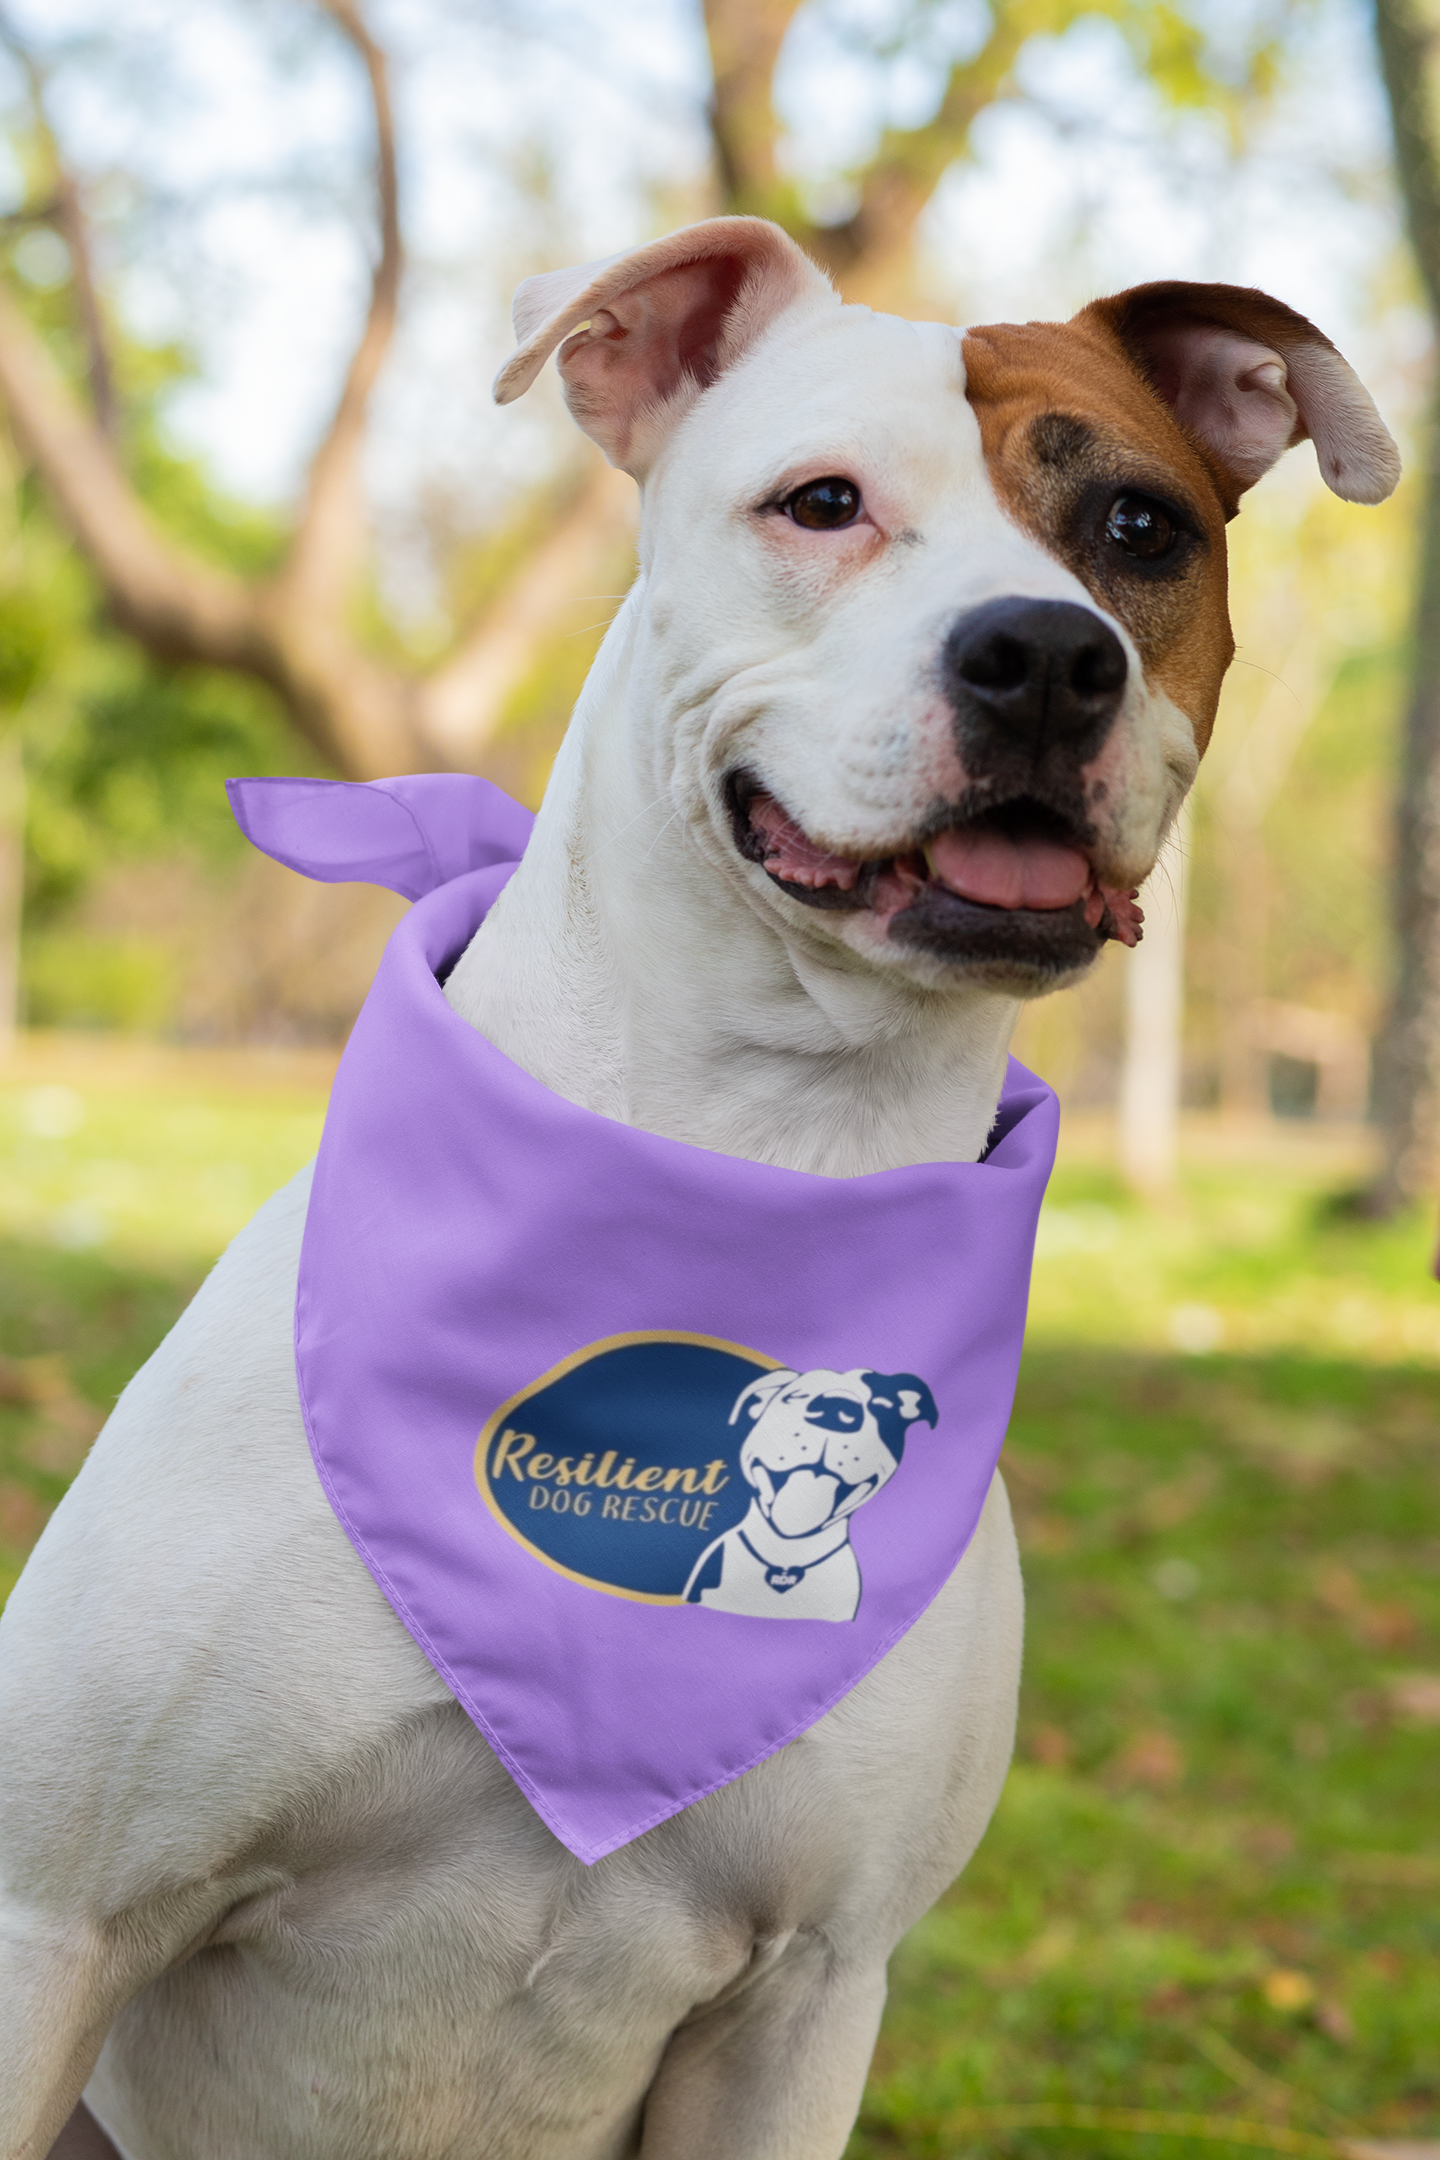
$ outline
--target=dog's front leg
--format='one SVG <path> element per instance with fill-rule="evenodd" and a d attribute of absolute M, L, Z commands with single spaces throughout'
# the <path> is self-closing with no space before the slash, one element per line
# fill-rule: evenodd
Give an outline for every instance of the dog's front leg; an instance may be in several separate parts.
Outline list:
<path fill-rule="evenodd" d="M 114 2018 L 127 2001 L 172 1959 L 194 1927 L 172 1899 L 169 1913 L 151 1910 L 105 1925 L 47 1910 L 40 1903 L 0 1896 L 0 2153 L 4 2160 L 43 2160 L 73 2114 Z"/>
<path fill-rule="evenodd" d="M 797 1936 L 770 1969 L 722 2004 L 698 2014 L 673 2034 L 646 2102 L 640 2160 L 840 2160 L 859 2106 L 885 2000 L 887 1979 L 883 1966 L 845 1969 L 832 1945 L 817 1932 Z"/>
<path fill-rule="evenodd" d="M 0 2160 L 43 2160 L 73 2113 L 117 2014 L 143 1987 L 187 1954 L 237 1896 L 270 1886 L 271 1870 L 225 1875 L 164 1891 L 120 1913 L 87 1912 L 87 1888 L 76 1868 L 72 1895 L 59 1882 L 41 1883 L 36 1894 L 0 1893 Z"/>
<path fill-rule="evenodd" d="M 104 1985 L 102 1952 L 96 1940 L 37 1925 L 35 1918 L 7 1903 L 0 1911 L 0 2004 L 3 2008 L 3 2033 L 0 2037 L 0 2152 L 6 2160 L 42 2160 L 71 2116 L 120 2002 Z"/>

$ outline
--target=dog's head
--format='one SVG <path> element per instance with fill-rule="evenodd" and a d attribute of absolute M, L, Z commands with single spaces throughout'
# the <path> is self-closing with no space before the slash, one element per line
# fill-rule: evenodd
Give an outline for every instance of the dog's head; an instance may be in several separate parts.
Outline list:
<path fill-rule="evenodd" d="M 777 227 L 751 218 L 713 220 L 608 262 L 528 280 L 515 300 L 519 347 L 495 386 L 502 402 L 521 393 L 554 348 L 578 423 L 643 485 L 642 579 L 627 625 L 632 673 L 654 722 L 646 777 L 696 847 L 791 939 L 818 940 L 927 987 L 977 979 L 1023 995 L 1051 987 L 1089 964 L 1107 937 L 1136 941 L 1134 891 L 1148 874 L 1205 747 L 1233 646 L 1226 603 L 1225 527 L 1243 492 L 1293 443 L 1312 438 L 1328 485 L 1358 503 L 1383 500 L 1399 476 L 1395 449 L 1366 392 L 1329 340 L 1278 300 L 1230 286 L 1157 283 L 1093 303 L 1067 324 L 994 325 L 963 332 L 842 305 L 824 277 Z"/>
<path fill-rule="evenodd" d="M 917 1420 L 936 1425 L 936 1406 L 928 1386 L 914 1375 L 816 1369 L 802 1374 L 780 1368 L 747 1385 L 735 1403 L 729 1422 L 749 1427 L 741 1447 L 740 1466 L 768 1523 L 783 1537 L 805 1537 L 852 1513 L 893 1477 L 903 1455 L 906 1432 Z"/>

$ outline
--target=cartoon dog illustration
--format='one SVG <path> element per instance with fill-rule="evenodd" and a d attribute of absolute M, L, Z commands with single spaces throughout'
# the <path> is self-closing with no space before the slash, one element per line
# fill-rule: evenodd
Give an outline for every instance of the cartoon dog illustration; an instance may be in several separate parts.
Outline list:
<path fill-rule="evenodd" d="M 913 1374 L 777 1370 L 763 1375 L 741 1391 L 728 1423 L 750 1422 L 740 1453 L 740 1469 L 755 1495 L 743 1520 L 714 1541 L 699 1558 L 686 1585 L 685 1601 L 743 1615 L 849 1621 L 857 1612 L 863 1586 L 849 1534 L 849 1518 L 890 1480 L 900 1465 L 908 1426 L 922 1420 L 935 1427 L 938 1412 L 929 1387 Z"/>

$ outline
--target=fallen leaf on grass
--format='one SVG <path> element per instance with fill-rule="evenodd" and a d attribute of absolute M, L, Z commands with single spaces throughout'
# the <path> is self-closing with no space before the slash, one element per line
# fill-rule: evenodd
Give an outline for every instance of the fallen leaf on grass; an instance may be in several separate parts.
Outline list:
<path fill-rule="evenodd" d="M 1391 1708 L 1386 1696 L 1376 1689 L 1350 1691 L 1341 1699 L 1341 1708 L 1348 1721 L 1365 1731 L 1371 1731 L 1385 1723 Z"/>
<path fill-rule="evenodd" d="M 0 1357 L 0 1400 L 41 1413 L 42 1424 L 27 1437 L 24 1447 L 26 1458 L 34 1467 L 59 1475 L 71 1475 L 79 1468 L 104 1418 L 75 1388 L 61 1359 L 45 1355 L 20 1359 Z"/>
<path fill-rule="evenodd" d="M 27 1488 L 15 1483 L 0 1484 L 0 1542 L 26 1552 L 33 1546 L 45 1525 L 49 1512 Z"/>
<path fill-rule="evenodd" d="M 1340 1880 L 1378 1887 L 1426 1888 L 1440 1883 L 1440 1855 L 1421 1853 L 1360 1852 L 1336 1853 L 1327 1864 Z M 1370 1952 L 1371 1962 L 1394 1956 L 1388 1951 Z"/>
<path fill-rule="evenodd" d="M 1142 2002 L 1143 2013 L 1150 2016 L 1171 2016 L 1187 2008 L 1190 2001 L 1189 1992 L 1183 1984 L 1174 1979 L 1165 1982 Z"/>
<path fill-rule="evenodd" d="M 1356 2030 L 1353 2019 L 1343 2004 L 1333 2000 L 1321 2002 L 1314 2012 L 1314 2023 L 1336 2046 L 1347 2047 L 1353 2045 L 1356 2037 Z"/>
<path fill-rule="evenodd" d="M 1289 1825 L 1281 1822 L 1259 1822 L 1244 1826 L 1240 1834 L 1240 1841 L 1251 1856 L 1263 1863 L 1277 1863 L 1290 1858 L 1295 1849 L 1295 1833 Z"/>
<path fill-rule="evenodd" d="M 1315 1589 L 1318 1602 L 1334 1617 L 1347 1620 L 1361 1641 L 1372 1649 L 1394 1649 L 1411 1640 L 1417 1626 L 1411 1609 L 1398 1599 L 1369 1602 L 1354 1571 L 1336 1563 L 1326 1563 L 1316 1571 Z"/>
<path fill-rule="evenodd" d="M 1218 1482 L 1218 1471 L 1213 1463 L 1201 1462 L 1190 1467 L 1179 1477 L 1153 1487 L 1140 1498 L 1133 1510 L 1134 1529 L 1153 1533 L 1171 1530 L 1186 1522 L 1212 1495 Z"/>
<path fill-rule="evenodd" d="M 1017 1513 L 1016 1521 L 1018 1541 L 1023 1551 L 1043 1555 L 1060 1555 L 1069 1551 L 1074 1543 L 1074 1527 L 1064 1518 L 1052 1513 L 1030 1513 L 1022 1507 Z"/>
<path fill-rule="evenodd" d="M 1140 1732 L 1133 1736 L 1112 1766 L 1111 1775 L 1115 1782 L 1126 1785 L 1141 1785 L 1157 1791 L 1170 1790 L 1184 1775 L 1184 1758 L 1178 1743 L 1166 1729 L 1157 1727 Z"/>
<path fill-rule="evenodd" d="M 1029 1751 L 1034 1760 L 1048 1768 L 1061 1770 L 1069 1764 L 1072 1752 L 1070 1740 L 1064 1732 L 1054 1725 L 1040 1724 L 1034 1728 L 1030 1736 Z"/>
<path fill-rule="evenodd" d="M 1416 1621 L 1408 1606 L 1397 1599 L 1365 1606 L 1356 1616 L 1356 1627 L 1362 1639 L 1369 1647 L 1377 1649 L 1396 1649 L 1409 1642 L 1416 1632 Z"/>
<path fill-rule="evenodd" d="M 1266 1975 L 1261 1985 L 1261 1991 L 1268 2006 L 1281 2013 L 1293 2014 L 1309 2007 L 1314 2001 L 1316 1992 L 1314 1983 L 1306 1974 L 1291 1968 L 1276 1967 Z"/>
<path fill-rule="evenodd" d="M 1424 1724 L 1440 1724 L 1440 1673 L 1412 1672 L 1395 1676 L 1388 1682 L 1387 1691 L 1392 1708 L 1399 1715 Z"/>
<path fill-rule="evenodd" d="M 1043 1500 L 1052 1490 L 1056 1481 L 1056 1472 L 1052 1464 L 1018 1447 L 1013 1440 L 1007 1439 L 1001 1467 L 1013 1503 L 1017 1494 L 1032 1500 Z"/>
<path fill-rule="evenodd" d="M 1230 1422 L 1229 1438 L 1238 1449 L 1282 1481 L 1298 1489 L 1310 1489 L 1325 1482 L 1355 1457 L 1363 1437 L 1358 1424 L 1333 1409 L 1294 1409 L 1273 1405 L 1259 1409 L 1247 1401 Z"/>
<path fill-rule="evenodd" d="M 1342 2141 L 1340 2149 L 1350 2160 L 1440 2160 L 1440 2141 L 1372 2139 Z"/>
<path fill-rule="evenodd" d="M 1351 1617 L 1363 1607 L 1364 1599 L 1360 1583 L 1352 1570 L 1340 1564 L 1331 1562 L 1320 1565 L 1315 1572 L 1315 1591 L 1318 1600 L 1327 1611 L 1339 1617 Z"/>
<path fill-rule="evenodd" d="M 47 1422 L 42 1424 L 24 1440 L 20 1449 L 25 1461 L 30 1467 L 49 1474 L 68 1478 L 78 1472 L 88 1454 L 95 1435 L 93 1431 L 80 1432 Z"/>
<path fill-rule="evenodd" d="M 1016 1976 L 1026 1980 L 1038 1978 L 1064 1962 L 1071 1954 L 1077 1941 L 1077 1929 L 1073 1922 L 1063 1919 L 1049 1923 L 1021 1954 L 1013 1969 Z"/>

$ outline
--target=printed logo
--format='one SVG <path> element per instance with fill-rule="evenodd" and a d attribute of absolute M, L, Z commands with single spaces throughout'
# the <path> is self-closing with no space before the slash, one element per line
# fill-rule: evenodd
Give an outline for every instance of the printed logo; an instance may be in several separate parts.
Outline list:
<path fill-rule="evenodd" d="M 571 1356 L 499 1408 L 481 1433 L 474 1462 L 481 1496 L 504 1529 L 542 1563 L 591 1588 L 646 1603 L 699 1605 L 752 1617 L 851 1620 L 858 1609 L 863 1586 L 849 1535 L 849 1520 L 899 1469 L 910 1425 L 938 1422 L 930 1388 L 913 1374 L 791 1369 L 740 1345 L 692 1334 L 648 1333 L 609 1338 Z"/>

